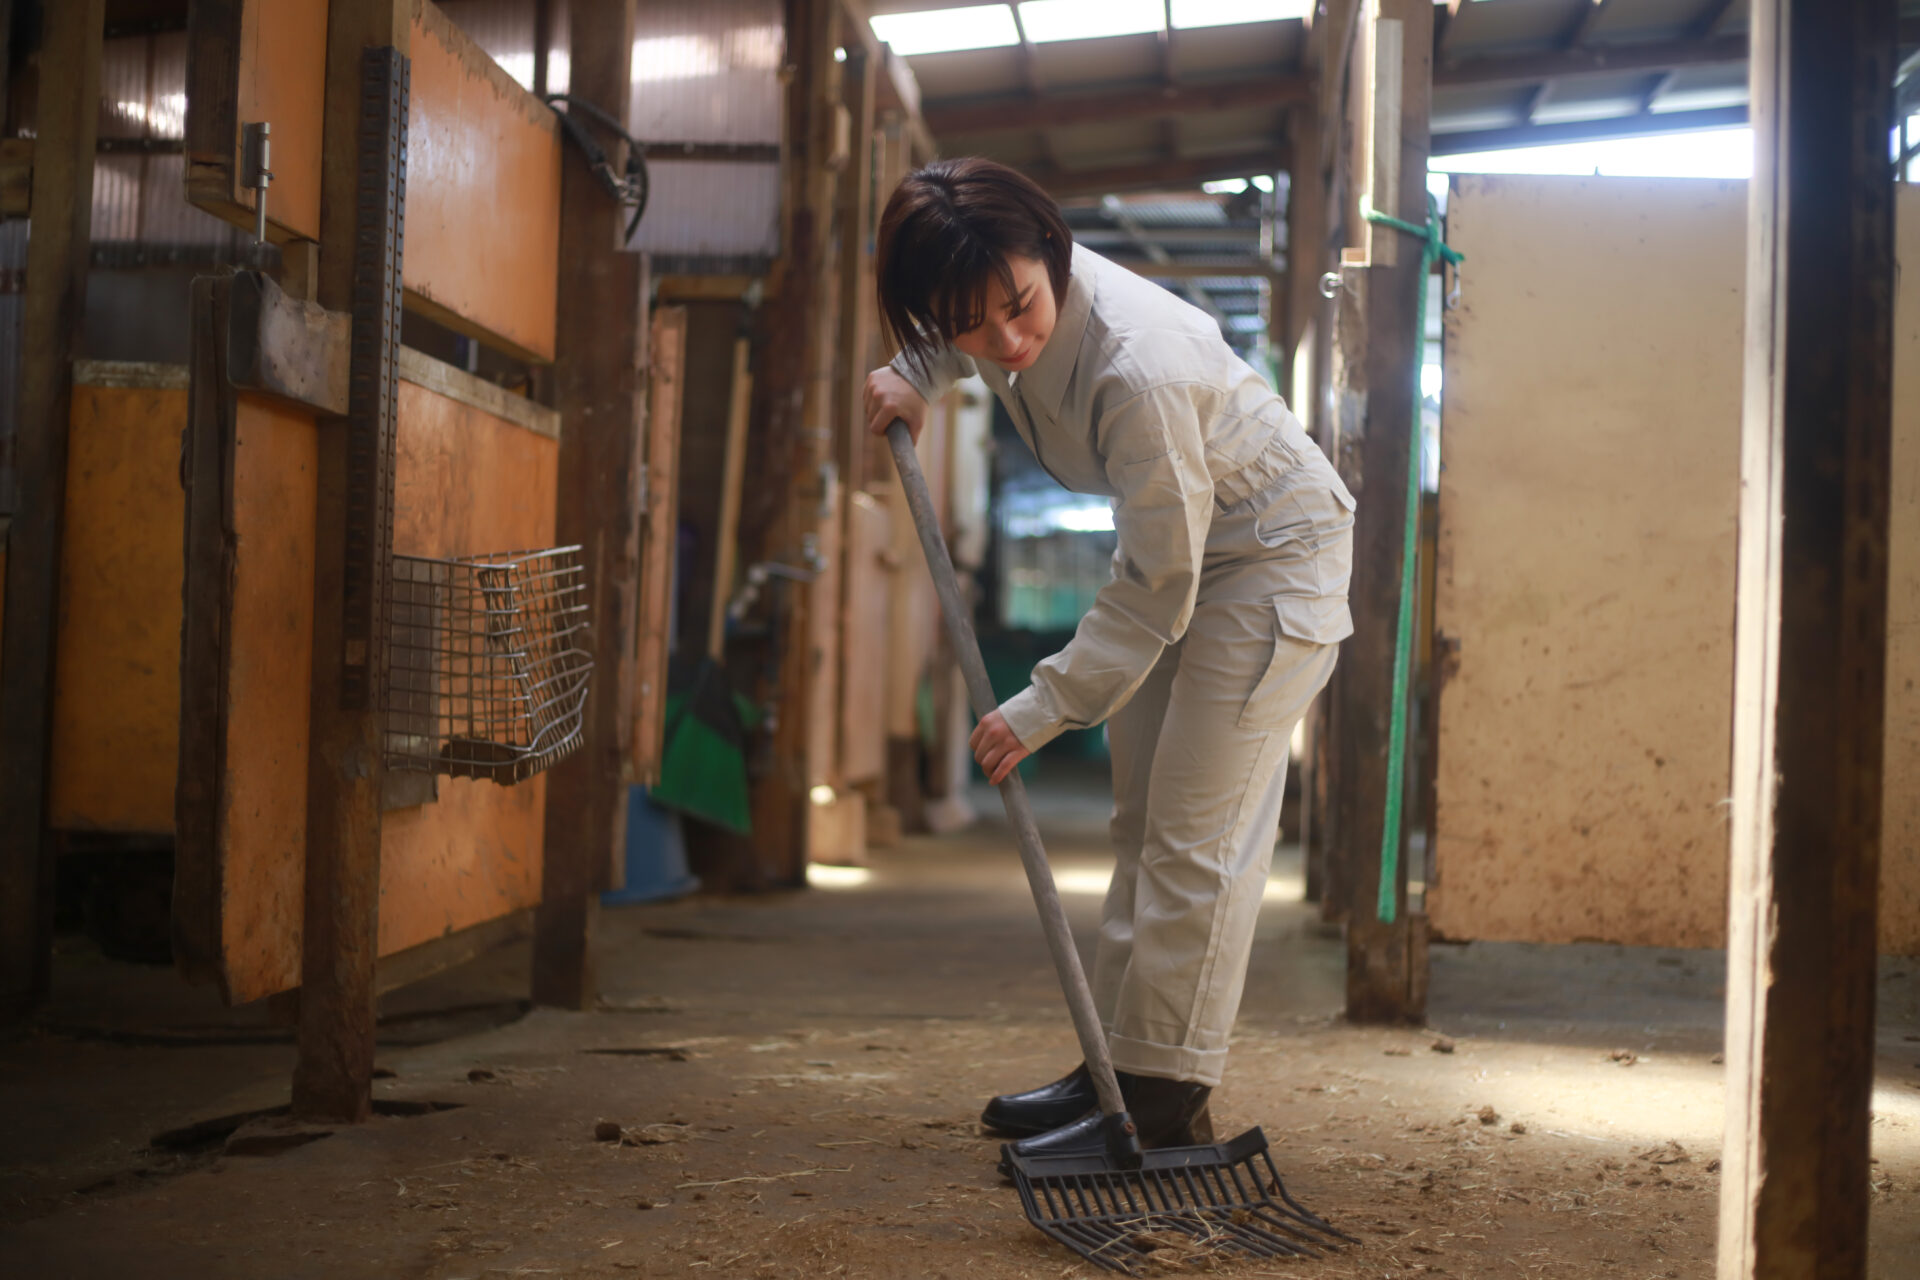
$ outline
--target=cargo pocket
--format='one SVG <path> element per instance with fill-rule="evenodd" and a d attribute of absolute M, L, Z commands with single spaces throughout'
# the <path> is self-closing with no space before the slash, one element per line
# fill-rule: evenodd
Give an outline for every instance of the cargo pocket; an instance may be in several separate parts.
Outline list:
<path fill-rule="evenodd" d="M 1266 668 L 1244 705 L 1237 724 L 1244 729 L 1267 730 L 1288 728 L 1303 711 L 1313 691 L 1302 691 L 1298 682 L 1307 676 L 1313 658 L 1322 646 L 1338 642 L 1353 632 L 1345 599 L 1285 595 L 1273 599 L 1274 625 L 1271 651 Z"/>
<path fill-rule="evenodd" d="M 1335 644 L 1347 638 L 1354 632 L 1348 605 L 1345 596 L 1279 596 L 1273 601 L 1281 634 L 1312 644 Z"/>

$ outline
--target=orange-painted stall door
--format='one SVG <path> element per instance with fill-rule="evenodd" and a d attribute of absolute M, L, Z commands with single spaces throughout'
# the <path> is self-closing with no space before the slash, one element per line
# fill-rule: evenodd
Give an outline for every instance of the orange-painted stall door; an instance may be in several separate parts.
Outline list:
<path fill-rule="evenodd" d="M 196 381 L 187 502 L 189 525 L 220 530 L 212 553 L 186 558 L 186 670 L 204 673 L 183 701 L 180 814 L 175 933 L 182 963 L 241 1003 L 299 985 L 304 886 L 319 432 L 336 429 L 309 407 Z M 407 307 L 522 360 L 546 361 L 554 352 L 561 146 L 550 111 L 517 85 L 435 6 L 419 0 L 413 21 L 403 277 Z M 554 412 L 415 351 L 400 350 L 393 549 L 396 556 L 455 559 L 552 545 L 560 424 Z M 382 819 L 379 951 L 384 958 L 534 906 L 540 894 L 545 785 L 539 774 L 512 784 L 445 775 L 390 789 Z M 241 29 L 262 34 L 228 55 L 240 86 L 259 81 L 258 55 L 305 6 L 238 0 Z M 319 101 L 280 95 L 274 137 L 317 138 Z M 314 233 L 294 217 L 279 232 L 297 237 Z M 286 163 L 305 167 L 306 150 L 291 146 Z"/>

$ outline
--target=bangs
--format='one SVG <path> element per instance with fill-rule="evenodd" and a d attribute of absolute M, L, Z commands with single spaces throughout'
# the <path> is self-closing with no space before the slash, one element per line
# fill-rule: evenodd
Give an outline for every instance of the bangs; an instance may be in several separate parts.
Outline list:
<path fill-rule="evenodd" d="M 918 308 L 908 307 L 913 319 L 921 328 L 932 330 L 948 343 L 980 326 L 985 320 L 986 300 L 990 285 L 997 281 L 1009 299 L 1016 297 L 1017 287 L 1010 265 L 1003 256 L 994 255 L 976 240 L 966 247 L 973 252 L 962 254 L 969 261 L 957 262 L 947 274 L 947 286 L 923 300 Z"/>

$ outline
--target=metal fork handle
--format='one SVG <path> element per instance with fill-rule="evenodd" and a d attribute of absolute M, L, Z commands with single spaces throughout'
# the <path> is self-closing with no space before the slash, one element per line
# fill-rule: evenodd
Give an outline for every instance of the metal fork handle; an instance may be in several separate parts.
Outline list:
<path fill-rule="evenodd" d="M 1052 958 L 1103 1114 L 1117 1117 L 1125 1111 L 1100 1019 L 1066 918 L 1022 780 L 1016 769 L 998 786 L 1009 821 L 1015 832 L 1019 851 Z M 962 596 L 943 533 L 905 421 L 895 419 L 886 433 L 936 590 L 948 638 L 962 670 L 972 706 L 980 718 L 999 707 L 981 655 L 967 603 Z"/>

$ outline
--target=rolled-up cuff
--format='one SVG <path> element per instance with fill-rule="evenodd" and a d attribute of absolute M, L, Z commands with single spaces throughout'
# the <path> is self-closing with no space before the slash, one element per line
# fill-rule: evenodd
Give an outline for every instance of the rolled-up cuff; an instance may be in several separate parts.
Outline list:
<path fill-rule="evenodd" d="M 1030 686 L 1001 705 L 999 710 L 1008 727 L 1029 753 L 1035 752 L 1056 737 L 1065 728 L 1062 719 L 1053 713 L 1042 693 L 1035 687 Z"/>
<path fill-rule="evenodd" d="M 1112 1062 L 1116 1070 L 1138 1075 L 1146 1075 L 1218 1087 L 1223 1077 L 1227 1053 L 1225 1048 L 1210 1050 L 1167 1045 L 1110 1034 L 1109 1043 Z"/>

